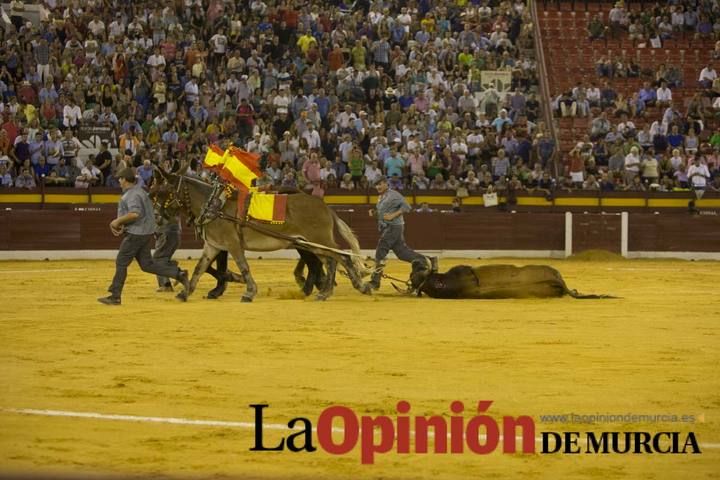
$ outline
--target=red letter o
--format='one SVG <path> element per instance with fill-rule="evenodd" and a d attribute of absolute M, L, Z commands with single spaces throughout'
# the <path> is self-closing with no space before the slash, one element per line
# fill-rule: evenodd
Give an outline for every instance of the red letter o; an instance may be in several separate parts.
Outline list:
<path fill-rule="evenodd" d="M 339 455 L 347 453 L 354 448 L 358 440 L 359 428 L 358 419 L 352 410 L 346 407 L 340 406 L 333 406 L 326 409 L 319 415 L 317 428 L 318 442 L 321 448 L 327 452 L 332 454 Z M 343 428 L 344 436 L 343 441 L 339 444 L 334 443 L 332 435 L 333 430 L 332 426 L 334 417 L 342 417 L 344 425 Z"/>

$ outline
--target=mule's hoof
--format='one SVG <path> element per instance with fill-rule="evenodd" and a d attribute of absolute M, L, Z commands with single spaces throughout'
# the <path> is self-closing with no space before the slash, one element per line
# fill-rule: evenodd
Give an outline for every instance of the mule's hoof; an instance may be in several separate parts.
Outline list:
<path fill-rule="evenodd" d="M 319 294 L 315 297 L 316 302 L 317 301 L 325 301 L 329 298 L 328 297 L 327 295 Z"/>
<path fill-rule="evenodd" d="M 181 300 L 179 301 L 186 302 L 188 298 L 188 297 L 187 293 L 184 291 L 182 292 L 181 292 L 176 295 L 176 299 Z"/>
<path fill-rule="evenodd" d="M 365 283 L 360 290 L 362 294 L 368 295 L 372 295 L 373 288 L 369 283 Z"/>
<path fill-rule="evenodd" d="M 227 288 L 227 283 L 225 282 L 221 282 L 214 288 L 208 292 L 207 297 L 209 299 L 216 299 L 222 296 L 226 290 Z"/>
<path fill-rule="evenodd" d="M 250 297 L 244 296 L 241 298 L 241 302 L 244 303 L 250 303 L 254 300 Z"/>

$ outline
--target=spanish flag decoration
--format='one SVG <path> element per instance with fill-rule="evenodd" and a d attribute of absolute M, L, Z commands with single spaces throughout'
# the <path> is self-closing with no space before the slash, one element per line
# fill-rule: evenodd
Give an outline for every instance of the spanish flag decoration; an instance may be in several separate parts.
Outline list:
<path fill-rule="evenodd" d="M 206 168 L 213 170 L 220 175 L 223 179 L 241 189 L 244 188 L 248 189 L 252 188 L 252 181 L 256 179 L 262 174 L 258 164 L 261 156 L 232 147 L 224 152 L 215 145 L 211 145 L 207 153 L 203 163 Z"/>
<path fill-rule="evenodd" d="M 235 147 L 230 147 L 228 150 L 233 156 L 239 160 L 258 177 L 262 175 L 262 171 L 260 167 L 260 162 L 261 156 L 258 154 L 249 152 L 239 149 Z"/>
<path fill-rule="evenodd" d="M 205 158 L 203 162 L 204 167 L 219 173 L 225 161 L 225 153 L 219 146 L 212 144 L 209 148 Z"/>
<path fill-rule="evenodd" d="M 248 189 L 252 187 L 252 182 L 260 176 L 259 169 L 257 169 L 253 163 L 253 156 L 249 153 L 232 147 L 225 152 L 225 159 L 223 167 L 219 173 L 222 178 L 240 188 L 244 187 Z"/>
<path fill-rule="evenodd" d="M 253 192 L 248 210 L 248 216 L 256 220 L 267 222 L 274 224 L 281 224 L 285 222 L 286 217 L 287 195 L 283 194 L 274 194 L 258 192 Z"/>
<path fill-rule="evenodd" d="M 211 145 L 202 164 L 206 168 L 215 172 L 222 178 L 237 189 L 237 194 L 238 217 L 242 218 L 246 215 L 256 220 L 277 224 L 284 224 L 286 217 L 287 195 L 274 194 L 259 192 L 257 188 L 252 185 L 253 181 L 262 175 L 259 164 L 260 156 L 234 147 L 224 151 L 216 145 Z M 250 196 L 249 205 L 245 206 L 248 196 Z"/>

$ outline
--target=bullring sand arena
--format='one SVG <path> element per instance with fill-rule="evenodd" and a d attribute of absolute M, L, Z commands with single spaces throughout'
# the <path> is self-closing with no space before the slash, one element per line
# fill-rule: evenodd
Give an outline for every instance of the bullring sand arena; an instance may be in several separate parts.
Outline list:
<path fill-rule="evenodd" d="M 720 387 L 718 337 L 720 268 L 713 262 L 601 260 L 459 260 L 441 259 L 441 271 L 461 263 L 479 265 L 491 263 L 550 264 L 560 271 L 570 287 L 585 293 L 607 293 L 623 298 L 611 300 L 538 299 L 453 301 L 402 297 L 387 283 L 372 298 L 360 295 L 340 276 L 335 296 L 324 303 L 298 297 L 291 272 L 295 262 L 288 260 L 251 260 L 260 293 L 252 305 L 239 302 L 243 286 L 233 284 L 218 302 L 202 298 L 214 283 L 206 275 L 189 303 L 178 303 L 171 294 L 155 293 L 155 279 L 132 265 L 121 308 L 97 304 L 113 274 L 113 261 L 0 262 L 1 298 L 0 463 L 4 472 L 75 474 L 92 473 L 162 475 L 181 478 L 422 478 L 703 479 L 720 477 Z M 250 451 L 254 441 L 252 404 L 265 403 L 265 444 L 274 446 L 288 431 L 270 427 L 303 416 L 315 423 L 320 412 L 331 405 L 347 405 L 359 415 L 395 415 L 398 400 L 409 401 L 412 415 L 450 415 L 450 402 L 460 399 L 472 416 L 478 400 L 493 400 L 487 413 L 493 417 L 531 415 L 539 431 L 693 431 L 703 454 L 575 454 L 489 454 L 377 454 L 373 465 L 361 465 L 359 447 L 344 455 Z M 694 422 L 562 424 L 541 421 L 540 415 L 581 414 L 693 415 Z M 406 278 L 409 266 L 392 260 L 387 273 Z M 182 260 L 185 269 L 195 262 Z"/>

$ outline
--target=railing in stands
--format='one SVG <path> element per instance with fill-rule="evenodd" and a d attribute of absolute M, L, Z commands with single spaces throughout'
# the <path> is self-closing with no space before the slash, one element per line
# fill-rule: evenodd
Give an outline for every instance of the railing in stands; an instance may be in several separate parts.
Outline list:
<path fill-rule="evenodd" d="M 559 175 L 558 163 L 559 147 L 559 140 L 553 119 L 551 103 L 552 98 L 549 86 L 548 77 L 542 41 L 541 29 L 539 27 L 539 19 L 537 5 L 537 1 L 530 0 L 531 10 L 534 25 L 536 61 L 538 70 L 541 98 L 542 114 L 543 120 L 556 146 L 552 164 L 552 174 L 556 179 Z"/>

